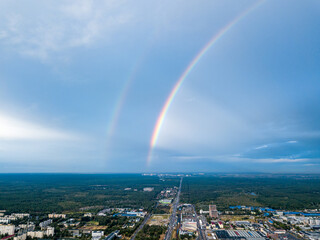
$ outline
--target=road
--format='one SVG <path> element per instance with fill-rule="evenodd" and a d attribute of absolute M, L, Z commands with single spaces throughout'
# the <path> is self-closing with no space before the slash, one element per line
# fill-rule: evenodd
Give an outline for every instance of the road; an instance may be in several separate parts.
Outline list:
<path fill-rule="evenodd" d="M 151 217 L 152 213 L 150 212 L 145 218 L 144 220 L 136 230 L 131 237 L 130 240 L 134 240 L 139 231 L 141 230 L 149 219 Z"/>
<path fill-rule="evenodd" d="M 117 230 L 113 232 L 107 236 L 104 240 L 112 240 L 120 231 L 121 230 Z"/>
<path fill-rule="evenodd" d="M 201 240 L 205 240 L 207 239 L 206 236 L 205 232 L 201 227 L 199 219 L 199 216 L 198 216 L 194 206 L 193 204 L 192 207 L 194 211 L 197 221 L 198 232 L 199 234 L 198 233 L 198 238 L 196 239 Z"/>
<path fill-rule="evenodd" d="M 176 213 L 178 205 L 179 205 L 181 189 L 182 185 L 183 178 L 181 177 L 179 188 L 178 192 L 173 204 L 173 209 L 171 217 L 170 215 L 170 220 L 168 226 L 168 227 L 164 240 L 170 240 L 172 235 L 172 232 L 174 228 L 177 221 L 177 217 Z"/>

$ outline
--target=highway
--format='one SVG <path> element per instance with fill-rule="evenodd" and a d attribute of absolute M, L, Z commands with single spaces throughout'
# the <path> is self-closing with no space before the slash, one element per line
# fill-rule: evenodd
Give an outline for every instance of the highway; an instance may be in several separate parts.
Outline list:
<path fill-rule="evenodd" d="M 172 235 L 172 232 L 174 228 L 177 221 L 177 215 L 176 213 L 178 205 L 179 205 L 180 197 L 181 190 L 183 178 L 181 177 L 179 188 L 178 192 L 173 204 L 173 209 L 171 217 L 170 215 L 170 220 L 169 222 L 168 227 L 164 240 L 170 240 Z"/>
<path fill-rule="evenodd" d="M 207 239 L 205 233 L 205 232 L 201 227 L 199 219 L 199 216 L 198 216 L 194 206 L 193 204 L 192 207 L 194 211 L 197 221 L 198 232 L 198 236 L 197 240 L 205 240 Z"/>

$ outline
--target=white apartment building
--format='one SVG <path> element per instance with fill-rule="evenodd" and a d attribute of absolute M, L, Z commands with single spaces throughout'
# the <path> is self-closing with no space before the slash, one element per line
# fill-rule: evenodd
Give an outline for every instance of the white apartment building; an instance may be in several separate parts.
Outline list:
<path fill-rule="evenodd" d="M 49 236 L 53 236 L 54 234 L 54 227 L 47 227 L 46 232 L 45 230 L 45 235 Z"/>
<path fill-rule="evenodd" d="M 39 222 L 39 226 L 42 228 L 45 228 L 51 224 L 52 223 L 52 219 L 49 219 L 40 223 Z"/>
<path fill-rule="evenodd" d="M 42 231 L 31 231 L 27 233 L 27 237 L 28 236 L 32 238 L 43 238 L 44 236 L 44 232 Z"/>
<path fill-rule="evenodd" d="M 15 230 L 15 226 L 13 225 L 0 225 L 0 234 L 4 235 L 6 235 L 4 234 L 13 235 Z"/>
<path fill-rule="evenodd" d="M 65 219 L 66 218 L 66 214 L 61 214 L 51 213 L 53 214 L 48 214 L 48 217 L 51 218 L 61 218 Z"/>
<path fill-rule="evenodd" d="M 23 213 L 12 213 L 11 216 L 21 219 L 25 217 L 28 217 L 29 219 L 30 215 L 31 214 Z"/>
<path fill-rule="evenodd" d="M 104 234 L 104 231 L 92 231 L 92 240 L 98 240 L 102 238 Z"/>

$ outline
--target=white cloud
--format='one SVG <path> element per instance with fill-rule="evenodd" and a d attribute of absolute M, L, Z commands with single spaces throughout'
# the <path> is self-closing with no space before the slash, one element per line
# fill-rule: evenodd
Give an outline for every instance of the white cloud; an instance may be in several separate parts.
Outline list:
<path fill-rule="evenodd" d="M 188 34 L 192 31 L 199 33 L 198 24 L 208 24 L 210 28 L 216 30 L 221 27 L 221 23 L 209 23 L 206 17 L 199 18 L 199 14 L 204 12 L 202 8 L 195 0 L 190 2 L 165 0 L 159 2 L 143 0 L 144 1 L 108 0 L 97 1 L 85 0 L 39 1 L 31 0 L 25 3 L 15 0 L 2 0 L 0 4 L 0 43 L 6 43 L 6 49 L 17 51 L 22 54 L 46 60 L 58 53 L 64 56 L 57 55 L 62 59 L 67 58 L 64 52 L 70 49 L 80 47 L 97 46 L 108 43 L 121 44 L 121 38 L 127 43 L 137 38 L 141 45 L 141 39 L 156 38 L 165 38 L 172 39 L 173 34 Z M 207 5 L 216 11 L 215 15 L 206 11 L 205 14 L 216 17 L 220 15 L 228 22 L 235 12 L 214 1 L 208 1 Z M 220 9 L 226 10 L 222 15 Z M 201 23 L 195 24 L 198 20 Z"/>
<path fill-rule="evenodd" d="M 318 159 L 300 158 L 295 158 L 291 157 L 285 158 L 261 158 L 259 159 L 242 157 L 237 155 L 214 155 L 210 155 L 206 156 L 202 155 L 185 155 L 181 156 L 174 156 L 170 158 L 177 161 L 186 162 L 190 162 L 194 161 L 195 162 L 203 161 L 222 162 L 233 162 L 254 163 L 294 163 L 307 162 L 312 160 L 316 160 Z M 318 164 L 311 163 L 307 163 L 303 165 L 305 166 L 309 166 L 318 165 Z"/>
<path fill-rule="evenodd" d="M 14 117 L 1 113 L 0 114 L 0 140 L 76 140 L 80 138 L 74 134 L 48 127 L 19 118 Z"/>
<path fill-rule="evenodd" d="M 172 159 L 180 161 L 197 161 L 207 159 L 212 159 L 212 156 L 203 156 L 199 155 L 201 156 L 175 156 L 171 157 Z"/>
<path fill-rule="evenodd" d="M 268 148 L 268 145 L 264 144 L 266 145 L 262 145 L 255 148 L 257 150 L 261 149 Z"/>
<path fill-rule="evenodd" d="M 303 158 L 268 158 L 264 159 L 260 159 L 256 160 L 256 162 L 265 163 L 287 163 L 304 162 L 308 161 L 311 159 Z"/>
<path fill-rule="evenodd" d="M 307 163 L 309 164 L 304 164 L 303 166 L 311 167 L 314 166 L 318 166 L 320 164 L 311 163 Z"/>
<path fill-rule="evenodd" d="M 242 136 L 251 136 L 251 128 L 242 120 L 240 116 L 223 107 L 210 99 L 205 99 L 199 95 L 184 90 L 179 93 L 179 98 L 176 98 L 167 114 L 160 132 L 156 148 L 163 149 L 172 150 L 191 155 L 199 155 L 199 153 L 207 155 L 215 151 L 215 155 L 221 155 L 232 152 L 236 153 L 243 148 L 243 144 L 247 141 Z M 197 100 L 190 102 L 183 101 L 189 97 Z"/>
<path fill-rule="evenodd" d="M 52 1 L 38 2 L 40 1 L 29 2 L 29 6 L 15 8 L 15 4 L 4 7 L 0 19 L 0 41 L 22 54 L 46 60 L 51 54 L 63 51 L 72 48 L 89 46 L 103 35 L 111 37 L 113 31 L 129 21 L 130 17 L 130 13 L 125 9 L 119 8 L 124 1 L 102 1 L 98 4 L 91 1 L 75 1 L 59 2 Z M 29 8 L 32 4 L 36 8 Z"/>

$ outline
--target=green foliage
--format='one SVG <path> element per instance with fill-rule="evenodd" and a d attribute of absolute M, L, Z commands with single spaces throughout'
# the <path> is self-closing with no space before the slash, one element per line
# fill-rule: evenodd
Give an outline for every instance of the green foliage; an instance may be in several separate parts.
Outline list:
<path fill-rule="evenodd" d="M 159 205 L 154 211 L 154 214 L 169 214 L 170 212 L 170 206 L 163 206 Z"/>
<path fill-rule="evenodd" d="M 166 227 L 162 226 L 158 226 L 154 225 L 150 226 L 151 225 L 145 225 L 142 229 L 137 235 L 135 239 L 138 240 L 159 240 L 161 235 L 165 233 L 166 231 Z"/>
<path fill-rule="evenodd" d="M 189 235 L 190 234 L 181 234 L 180 237 L 181 240 L 189 240 L 194 239 L 194 237 Z"/>
<path fill-rule="evenodd" d="M 93 206 L 120 207 L 140 208 L 151 209 L 154 203 L 153 201 L 158 193 L 166 187 L 170 187 L 178 185 L 179 178 L 166 179 L 166 181 L 160 181 L 157 176 L 143 176 L 139 174 L 0 174 L 0 209 L 5 209 L 10 212 L 50 213 L 51 212 L 78 211 L 80 207 Z M 151 192 L 142 192 L 143 187 L 154 187 L 155 191 Z M 131 191 L 123 191 L 128 187 L 133 189 Z M 139 191 L 132 191 L 137 188 Z"/>
<path fill-rule="evenodd" d="M 290 230 L 290 226 L 284 223 L 276 221 L 274 221 L 273 226 L 277 229 L 279 229 Z"/>
<path fill-rule="evenodd" d="M 189 202 L 195 204 L 197 209 L 208 209 L 208 205 L 213 203 L 217 205 L 220 210 L 227 210 L 230 205 L 262 206 L 271 207 L 277 209 L 281 209 L 292 210 L 310 208 L 320 208 L 320 178 L 316 175 L 267 175 L 240 175 L 236 176 L 214 175 L 206 175 L 204 176 L 194 176 L 185 178 L 183 183 L 181 197 L 181 202 Z M 254 191 L 254 195 L 250 194 Z"/>

